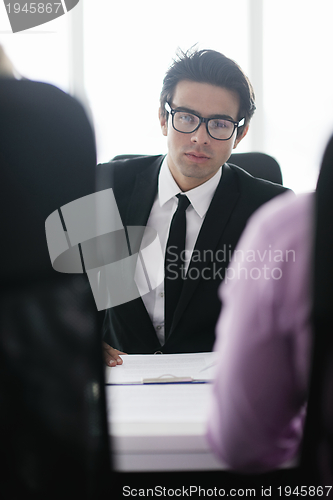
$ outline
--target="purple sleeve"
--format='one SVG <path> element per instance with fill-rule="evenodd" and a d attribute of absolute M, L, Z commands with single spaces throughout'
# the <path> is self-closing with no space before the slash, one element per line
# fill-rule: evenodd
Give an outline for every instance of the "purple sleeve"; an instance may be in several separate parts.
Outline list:
<path fill-rule="evenodd" d="M 221 459 L 232 468 L 246 472 L 258 472 L 271 469 L 295 458 L 300 445 L 305 409 L 307 381 L 309 366 L 310 333 L 309 318 L 310 308 L 309 279 L 312 197 L 303 195 L 297 199 L 282 195 L 280 200 L 275 200 L 259 211 L 250 222 L 240 241 L 220 292 L 223 310 L 218 322 L 215 349 L 220 353 L 212 395 L 207 434 L 210 445 Z"/>

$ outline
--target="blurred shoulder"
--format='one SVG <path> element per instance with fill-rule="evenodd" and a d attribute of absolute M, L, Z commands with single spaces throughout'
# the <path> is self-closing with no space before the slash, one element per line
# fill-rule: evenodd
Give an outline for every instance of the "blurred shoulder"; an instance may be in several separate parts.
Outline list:
<path fill-rule="evenodd" d="M 288 242 L 302 238 L 310 238 L 313 226 L 315 196 L 313 192 L 296 195 L 292 192 L 287 192 L 273 199 L 258 209 L 249 220 L 248 225 L 248 231 L 251 231 L 254 238 L 256 234 L 268 239 L 272 242 L 283 241 Z"/>

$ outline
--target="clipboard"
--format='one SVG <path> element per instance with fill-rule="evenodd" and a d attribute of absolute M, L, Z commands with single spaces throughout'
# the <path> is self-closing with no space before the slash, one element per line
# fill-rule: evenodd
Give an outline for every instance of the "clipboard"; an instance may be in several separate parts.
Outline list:
<path fill-rule="evenodd" d="M 165 354 L 163 356 L 147 355 L 122 355 L 123 364 L 112 367 L 106 367 L 105 380 L 107 385 L 145 385 L 160 384 L 164 385 L 169 384 L 187 384 L 210 383 L 213 379 L 213 368 L 216 363 L 216 359 L 217 353 L 213 352 L 203 353 Z"/>

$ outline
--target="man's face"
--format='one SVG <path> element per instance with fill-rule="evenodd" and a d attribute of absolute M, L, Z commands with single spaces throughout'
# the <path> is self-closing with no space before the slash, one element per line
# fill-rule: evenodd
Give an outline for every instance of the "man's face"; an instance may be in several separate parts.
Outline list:
<path fill-rule="evenodd" d="M 160 109 L 160 120 L 162 132 L 168 139 L 168 162 L 169 168 L 176 182 L 184 192 L 194 188 L 210 179 L 229 158 L 233 149 L 247 133 L 247 127 L 241 136 L 237 138 L 237 129 L 229 140 L 223 141 L 214 139 L 207 133 L 206 124 L 202 123 L 195 132 L 187 134 L 176 131 L 172 125 L 172 118 L 170 114 L 168 120 L 162 117 Z M 169 103 L 172 109 L 182 108 L 182 111 L 189 110 L 205 118 L 210 118 L 219 115 L 223 115 L 234 121 L 238 120 L 239 105 L 240 105 L 238 94 L 227 89 L 209 84 L 183 80 L 177 84 L 172 102 Z"/>

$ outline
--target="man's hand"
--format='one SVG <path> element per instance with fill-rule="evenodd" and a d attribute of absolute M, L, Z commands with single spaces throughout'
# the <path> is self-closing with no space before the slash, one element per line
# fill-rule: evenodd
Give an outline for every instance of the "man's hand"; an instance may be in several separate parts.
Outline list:
<path fill-rule="evenodd" d="M 125 353 L 113 348 L 109 345 L 103 341 L 103 347 L 104 359 L 107 366 L 115 366 L 118 364 L 122 364 L 123 362 L 119 355 L 123 355 L 127 354 Z"/>

